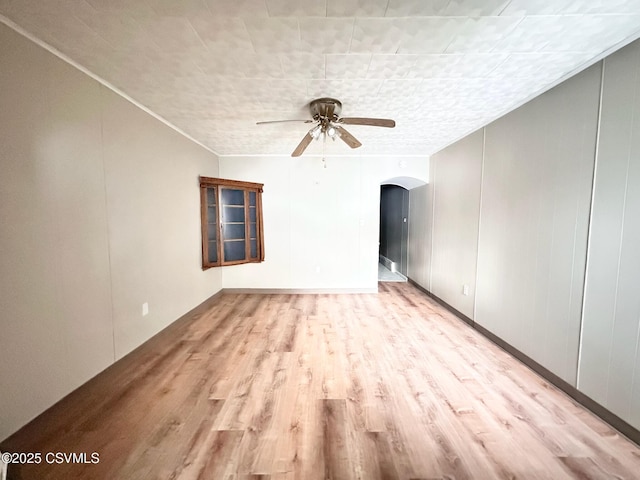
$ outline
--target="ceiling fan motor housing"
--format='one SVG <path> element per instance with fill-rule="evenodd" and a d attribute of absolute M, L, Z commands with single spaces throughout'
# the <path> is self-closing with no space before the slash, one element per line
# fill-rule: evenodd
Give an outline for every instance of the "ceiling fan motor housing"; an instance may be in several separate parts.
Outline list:
<path fill-rule="evenodd" d="M 333 120 L 340 116 L 342 107 L 342 103 L 336 99 L 325 97 L 327 98 L 321 98 L 311 101 L 309 105 L 312 117 L 315 119 L 325 118 L 329 117 L 328 120 Z"/>

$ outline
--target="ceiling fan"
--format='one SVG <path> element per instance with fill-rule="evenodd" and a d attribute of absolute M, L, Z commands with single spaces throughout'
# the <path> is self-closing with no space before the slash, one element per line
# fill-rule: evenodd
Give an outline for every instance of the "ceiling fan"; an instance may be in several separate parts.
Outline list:
<path fill-rule="evenodd" d="M 344 125 L 358 125 L 375 126 L 391 128 L 395 127 L 395 121 L 390 119 L 369 118 L 355 117 L 340 117 L 342 106 L 341 102 L 332 98 L 319 98 L 310 102 L 309 106 L 312 118 L 309 120 L 281 120 L 257 122 L 258 125 L 263 124 L 290 122 L 294 122 L 315 123 L 315 126 L 309 130 L 302 140 L 291 154 L 292 157 L 297 157 L 301 155 L 312 141 L 322 136 L 325 141 L 327 136 L 333 140 L 337 137 L 344 141 L 350 148 L 359 148 L 362 144 L 342 126 Z"/>

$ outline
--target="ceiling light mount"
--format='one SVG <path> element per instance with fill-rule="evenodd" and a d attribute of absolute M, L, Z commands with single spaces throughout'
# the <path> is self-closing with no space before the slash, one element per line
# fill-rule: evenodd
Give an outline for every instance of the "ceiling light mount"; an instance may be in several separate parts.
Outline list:
<path fill-rule="evenodd" d="M 311 101 L 309 105 L 312 116 L 315 119 L 326 119 L 331 121 L 338 118 L 342 110 L 342 104 L 339 100 L 327 97 L 321 98 Z"/>

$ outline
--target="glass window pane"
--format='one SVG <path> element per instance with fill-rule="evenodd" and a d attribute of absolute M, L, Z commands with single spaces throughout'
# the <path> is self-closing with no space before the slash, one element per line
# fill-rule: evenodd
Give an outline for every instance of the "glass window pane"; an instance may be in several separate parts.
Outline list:
<path fill-rule="evenodd" d="M 215 241 L 217 238 L 217 225 L 215 224 L 210 224 L 207 226 L 208 230 L 208 234 L 207 238 L 211 241 Z"/>
<path fill-rule="evenodd" d="M 244 222 L 239 224 L 223 224 L 222 227 L 223 227 L 222 234 L 224 240 L 243 239 L 245 238 L 245 226 Z"/>
<path fill-rule="evenodd" d="M 242 207 L 233 207 L 225 206 L 223 210 L 223 216 L 222 223 L 235 222 L 245 222 L 245 209 Z"/>
<path fill-rule="evenodd" d="M 215 206 L 211 207 L 211 206 L 207 208 L 207 223 L 216 223 L 216 218 L 217 220 L 216 213 L 216 208 Z"/>
<path fill-rule="evenodd" d="M 213 263 L 217 262 L 217 242 L 215 241 L 209 241 L 208 244 L 208 262 Z"/>
<path fill-rule="evenodd" d="M 206 189 L 207 197 L 207 204 L 210 205 L 214 205 L 216 204 L 215 193 L 215 188 L 208 188 Z"/>
<path fill-rule="evenodd" d="M 201 210 L 205 224 L 202 226 L 203 238 L 206 254 L 202 263 L 211 266 L 244 263 L 251 261 L 258 261 L 264 253 L 260 251 L 262 242 L 260 229 L 257 208 L 261 193 L 256 184 L 222 180 L 218 183 L 208 183 L 207 177 L 201 177 L 201 183 L 204 183 L 204 191 L 201 190 Z M 219 247 L 220 253 L 216 252 Z"/>
<path fill-rule="evenodd" d="M 223 188 L 221 192 L 222 194 L 221 202 L 225 205 L 244 205 L 244 190 Z"/>
<path fill-rule="evenodd" d="M 245 241 L 224 241 L 224 261 L 236 261 L 245 259 Z"/>

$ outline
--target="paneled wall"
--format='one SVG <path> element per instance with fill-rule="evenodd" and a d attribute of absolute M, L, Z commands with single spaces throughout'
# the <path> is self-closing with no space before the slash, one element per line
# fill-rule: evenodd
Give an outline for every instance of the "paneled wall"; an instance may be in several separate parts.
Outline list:
<path fill-rule="evenodd" d="M 601 121 L 597 158 L 584 310 L 584 314 L 578 388 L 624 419 L 640 427 L 640 179 L 640 43 L 636 43 L 605 59 L 603 82 Z"/>
<path fill-rule="evenodd" d="M 582 297 L 598 114 L 601 64 L 597 64 L 486 127 L 478 256 L 478 283 L 475 321 L 575 386 Z"/>
<path fill-rule="evenodd" d="M 477 258 L 477 283 L 474 321 L 570 384 L 636 428 L 640 426 L 640 154 L 640 41 L 635 42 L 431 158 L 433 195 L 418 190 L 411 195 L 410 221 L 431 230 L 410 235 L 410 277 L 462 312 L 459 299 L 445 296 L 446 275 L 438 274 L 449 266 L 454 273 L 460 269 L 453 258 L 465 258 L 464 265 L 471 270 Z M 446 224 L 461 214 L 455 207 L 469 193 L 468 170 L 475 171 L 479 162 L 483 164 L 477 253 L 472 245 L 439 239 Z M 469 148 L 484 131 L 484 148 Z M 451 157 L 450 174 L 443 174 L 444 159 Z M 451 232 L 464 236 L 465 228 L 458 225 Z M 419 246 L 419 235 L 427 239 Z"/>
<path fill-rule="evenodd" d="M 431 292 L 471 319 L 473 314 L 476 285 L 476 267 L 478 236 L 478 221 L 480 206 L 480 190 L 482 170 L 483 131 L 479 130 L 453 145 L 431 157 L 431 183 L 433 190 L 433 216 L 431 272 Z"/>
<path fill-rule="evenodd" d="M 220 289 L 222 272 L 201 270 L 198 174 L 218 176 L 218 158 L 163 124 L 118 95 L 0 23 L 0 328 L 0 440 Z M 142 317 L 142 303 L 149 304 L 149 315 Z"/>
<path fill-rule="evenodd" d="M 411 278 L 452 306 L 574 386 L 576 382 L 582 298 L 598 115 L 601 68 L 598 64 L 431 157 L 432 225 L 422 250 L 431 249 L 420 257 L 412 244 L 409 270 Z M 412 205 L 410 223 L 424 221 L 429 214 L 426 200 L 416 195 L 419 207 Z M 419 272 L 422 278 L 414 278 L 411 272 Z M 468 285 L 468 295 L 464 295 L 464 285 Z"/>
<path fill-rule="evenodd" d="M 409 222 L 408 245 L 408 277 L 428 290 L 431 288 L 430 278 L 431 272 L 432 231 L 433 213 L 433 204 L 432 197 L 433 187 L 430 182 L 429 184 L 414 188 L 409 191 Z"/>

